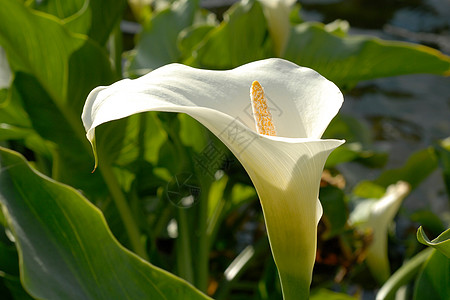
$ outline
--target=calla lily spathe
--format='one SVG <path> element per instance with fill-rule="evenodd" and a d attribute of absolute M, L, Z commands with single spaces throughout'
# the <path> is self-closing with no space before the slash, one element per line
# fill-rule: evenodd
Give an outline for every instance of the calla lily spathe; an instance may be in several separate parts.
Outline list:
<path fill-rule="evenodd" d="M 144 111 L 158 111 L 186 113 L 201 123 L 219 138 L 230 149 L 243 165 L 255 186 L 261 202 L 273 255 L 279 271 L 285 299 L 306 299 L 309 290 L 316 249 L 316 230 L 322 211 L 318 196 L 319 184 L 324 164 L 330 152 L 344 142 L 339 140 L 320 140 L 321 136 L 331 120 L 337 113 L 343 103 L 343 96 L 335 85 L 314 71 L 281 59 L 268 59 L 247 64 L 232 70 L 222 71 L 201 70 L 178 64 L 167 65 L 135 80 L 126 79 L 105 87 L 98 87 L 91 92 L 85 105 L 82 117 L 89 141 L 94 142 L 95 128 L 103 123 Z M 258 80 L 264 88 L 278 136 L 258 135 L 251 113 L 249 91 L 253 80 Z"/>
<path fill-rule="evenodd" d="M 291 29 L 291 24 L 289 16 L 291 12 L 292 8 L 296 2 L 296 0 L 259 0 L 263 6 L 265 16 L 267 20 L 268 24 L 268 28 L 271 36 L 274 42 L 274 49 L 276 54 L 280 56 L 284 53 L 285 47 L 288 41 Z"/>
<path fill-rule="evenodd" d="M 399 209 L 404 199 L 409 193 L 411 188 L 409 184 L 403 181 L 400 181 L 395 184 L 388 186 L 384 195 L 379 199 L 365 199 L 358 204 L 349 216 L 349 223 L 362 230 L 370 230 L 372 233 L 372 242 L 367 251 L 366 263 L 374 277 L 381 285 L 389 278 L 391 273 L 388 256 L 388 229 Z"/>

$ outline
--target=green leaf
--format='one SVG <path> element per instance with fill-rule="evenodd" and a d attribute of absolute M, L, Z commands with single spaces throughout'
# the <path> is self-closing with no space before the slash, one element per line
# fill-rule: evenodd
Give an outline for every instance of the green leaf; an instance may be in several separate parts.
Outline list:
<path fill-rule="evenodd" d="M 432 147 L 430 147 L 425 149 L 417 151 L 410 156 L 404 165 L 400 168 L 396 169 L 388 170 L 382 173 L 373 183 L 386 187 L 400 180 L 408 182 L 411 186 L 412 189 L 416 188 L 419 184 L 429 176 L 438 166 L 438 162 L 435 151 Z"/>
<path fill-rule="evenodd" d="M 116 77 L 106 52 L 86 36 L 70 34 L 62 24 L 49 15 L 35 12 L 16 1 L 7 0 L 2 3 L 3 8 L 0 12 L 0 43 L 6 51 L 12 72 L 23 72 L 34 76 L 55 102 L 60 106 L 67 105 L 69 109 L 74 109 L 78 120 L 86 96 L 95 86 L 112 82 Z"/>
<path fill-rule="evenodd" d="M 347 143 L 332 152 L 327 160 L 326 164 L 326 168 L 331 168 L 341 163 L 353 161 L 361 162 L 360 163 L 369 167 L 379 167 L 384 166 L 388 158 L 388 154 L 371 150 L 367 150 L 363 149 L 361 144 L 357 143 Z"/>
<path fill-rule="evenodd" d="M 63 24 L 51 15 L 36 12 L 15 1 L 8 1 L 3 2 L 4 9 L 0 10 L 0 42 L 8 55 L 10 65 L 15 75 L 7 110 L 0 113 L 8 116 L 8 122 L 27 129 L 31 127 L 43 138 L 52 142 L 53 157 L 52 176 L 83 190 L 90 195 L 104 194 L 107 190 L 102 187 L 101 174 L 95 174 L 88 180 L 78 174 L 89 174 L 93 167 L 93 159 L 90 146 L 86 139 L 80 117 L 84 101 L 90 90 L 99 85 L 109 83 L 116 77 L 106 52 L 86 36 L 70 33 L 65 29 Z M 33 142 L 29 141 L 27 145 L 37 153 L 43 153 L 45 149 L 36 137 Z M 120 139 L 120 131 L 115 131 L 113 136 Z M 103 146 L 99 143 L 99 150 Z"/>
<path fill-rule="evenodd" d="M 116 164 L 123 166 L 133 163 L 145 161 L 154 164 L 158 163 L 160 149 L 167 139 L 167 133 L 162 128 L 156 113 L 144 113 L 142 114 L 130 116 L 127 123 L 126 134 L 124 137 L 123 146 L 116 162 Z"/>
<path fill-rule="evenodd" d="M 0 123 L 0 140 L 7 140 L 22 139 L 26 137 L 32 133 L 31 129 L 23 128 L 19 127 L 8 124 L 2 123 Z"/>
<path fill-rule="evenodd" d="M 32 123 L 34 129 L 38 132 L 46 139 L 57 143 L 61 141 L 66 141 L 60 144 L 60 149 L 68 154 L 76 154 L 83 157 L 79 161 L 92 159 L 92 156 L 86 151 L 82 147 L 89 149 L 89 145 L 82 135 L 82 128 L 80 123 L 73 120 L 73 115 L 69 112 L 60 110 L 48 93 L 44 90 L 35 77 L 25 73 L 17 72 L 14 81 L 14 85 L 17 89 L 17 94 L 19 94 Z M 58 128 L 55 130 L 55 124 L 58 124 Z M 85 142 L 84 145 L 80 141 Z"/>
<path fill-rule="evenodd" d="M 412 189 L 416 188 L 419 184 L 429 176 L 437 167 L 437 159 L 436 154 L 433 148 L 430 147 L 425 149 L 417 151 L 411 155 L 403 166 L 397 169 L 392 169 L 384 171 L 375 181 L 362 181 L 357 184 L 352 193 L 356 196 L 363 198 L 380 198 L 384 194 L 386 187 L 399 181 L 404 181 L 408 182 Z"/>
<path fill-rule="evenodd" d="M 413 279 L 420 270 L 422 266 L 427 260 L 435 250 L 430 248 L 422 251 L 406 262 L 385 282 L 378 292 L 376 296 L 376 300 L 388 300 L 395 299 L 395 295 L 398 289 L 406 284 Z M 427 297 L 422 299 L 428 299 Z"/>
<path fill-rule="evenodd" d="M 207 131 L 203 125 L 193 118 L 185 114 L 177 115 L 180 125 L 179 132 L 179 136 L 181 141 L 183 145 L 190 147 L 196 152 L 200 153 L 205 150 L 212 141 L 208 137 Z M 219 149 L 214 149 L 217 151 Z"/>
<path fill-rule="evenodd" d="M 16 87 L 10 90 L 11 96 L 0 105 L 0 140 L 19 140 L 28 148 L 45 157 L 50 157 L 50 152 L 48 146 L 42 137 L 40 137 L 32 127 L 30 118 L 19 101 L 14 101 L 11 99 L 16 99 L 18 96 Z"/>
<path fill-rule="evenodd" d="M 216 28 L 215 24 L 200 24 L 185 28 L 182 32 L 181 30 L 178 41 L 178 46 L 183 57 L 189 57 L 195 49 L 207 35 L 210 31 Z"/>
<path fill-rule="evenodd" d="M 88 4 L 87 9 L 82 9 L 83 13 L 73 16 L 65 21 L 67 21 L 66 25 L 69 30 L 87 35 L 92 39 L 98 42 L 101 46 L 105 45 L 113 29 L 120 21 L 126 4 L 126 0 L 116 0 L 113 2 L 106 0 L 91 0 L 89 1 L 84 1 L 84 5 Z M 86 27 L 86 23 L 90 25 L 87 30 L 83 29 Z M 66 5 L 66 0 L 59 0 L 65 5 Z"/>
<path fill-rule="evenodd" d="M 417 233 L 417 238 L 419 242 L 425 245 L 436 248 L 438 250 L 443 254 L 449 258 L 450 258 L 450 228 L 446 230 L 437 237 L 431 241 L 429 239 L 421 226 L 418 230 Z"/>
<path fill-rule="evenodd" d="M 99 189 L 102 184 L 101 173 L 90 174 L 93 168 L 93 158 L 88 141 L 85 139 L 82 126 L 71 111 L 61 111 L 53 100 L 34 77 L 18 71 L 14 80 L 14 84 L 29 116 L 34 129 L 43 138 L 54 143 L 57 150 L 53 152 L 53 168 L 52 177 L 81 189 L 89 195 L 105 193 L 106 189 Z M 79 176 L 79 174 L 90 175 L 88 181 L 85 176 Z M 59 125 L 55 129 L 55 124 Z"/>
<path fill-rule="evenodd" d="M 437 250 L 433 253 L 426 262 L 423 269 L 419 275 L 416 281 L 413 300 L 431 299 L 436 300 L 445 300 L 450 299 L 450 259 Z"/>
<path fill-rule="evenodd" d="M 293 27 L 283 58 L 290 60 L 300 65 L 312 68 L 341 87 L 353 85 L 359 81 L 382 77 L 419 73 L 428 73 L 448 75 L 450 71 L 450 58 L 438 51 L 425 46 L 395 41 L 386 41 L 371 37 L 358 36 L 340 37 L 326 30 L 325 25 L 318 23 L 304 23 Z"/>
<path fill-rule="evenodd" d="M 270 57 L 274 55 L 265 17 L 260 3 L 256 1 L 249 1 L 245 2 L 238 2 L 225 13 L 223 22 L 217 27 L 209 32 L 202 42 L 194 49 L 191 57 L 186 59 L 185 63 L 197 67 L 212 69 L 230 69 L 249 62 Z"/>
<path fill-rule="evenodd" d="M 34 75 L 53 98 L 57 99 L 62 102 L 67 101 L 69 89 L 69 82 L 83 90 L 83 83 L 93 80 L 88 88 L 92 89 L 98 82 L 98 77 L 113 80 L 111 69 L 105 70 L 109 63 L 108 58 L 104 52 L 92 43 L 84 36 L 69 34 L 63 25 L 49 15 L 39 14 L 24 6 L 18 1 L 7 0 L 2 3 L 3 8 L 0 12 L 1 25 L 0 30 L 0 44 L 5 48 L 12 72 L 22 71 Z M 79 64 L 81 59 L 89 64 L 89 70 Z M 72 68 L 85 73 L 77 72 L 69 68 L 72 59 L 73 60 Z M 71 103 L 81 105 L 72 99 Z M 90 52 L 90 56 L 86 57 L 86 51 Z M 97 68 L 92 68 L 92 61 Z M 79 78 L 82 74 L 85 78 Z M 75 91 L 75 87 L 70 90 Z"/>
<path fill-rule="evenodd" d="M 326 165 L 328 168 L 333 167 L 338 164 L 355 160 L 371 167 L 382 167 L 387 160 L 387 154 L 371 150 L 373 141 L 372 133 L 366 124 L 365 124 L 356 118 L 339 113 L 331 122 L 329 126 L 324 133 L 323 138 L 330 138 L 345 139 L 346 143 L 332 152 L 327 160 Z"/>
<path fill-rule="evenodd" d="M 386 192 L 386 188 L 375 183 L 371 181 L 363 180 L 362 179 L 355 187 L 352 192 L 355 196 L 362 198 L 371 199 L 378 199 L 382 197 L 385 193 Z"/>
<path fill-rule="evenodd" d="M 183 29 L 192 24 L 197 5 L 193 1 L 183 0 L 179 0 L 176 4 L 172 5 L 156 14 L 144 27 L 139 39 L 138 44 L 135 50 L 135 54 L 132 58 L 128 70 L 133 73 L 142 74 L 152 69 L 155 69 L 166 64 L 179 61 L 181 54 L 177 46 L 177 42 L 179 34 Z"/>
<path fill-rule="evenodd" d="M 61 20 L 61 21 L 70 31 L 86 35 L 96 41 L 101 45 L 105 44 L 114 26 L 120 21 L 126 0 L 117 0 L 113 2 L 102 0 L 53 0 L 51 1 L 34 1 L 32 8 L 54 15 Z"/>
<path fill-rule="evenodd" d="M 201 299 L 208 298 L 184 281 L 163 270 L 155 267 L 134 255 L 120 245 L 114 238 L 108 228 L 103 216 L 99 210 L 72 188 L 56 182 L 41 175 L 32 169 L 21 156 L 7 149 L 0 148 L 0 201 L 4 207 L 9 225 L 14 234 L 19 252 L 22 282 L 28 292 L 38 298 L 51 299 Z"/>
<path fill-rule="evenodd" d="M 51 14 L 59 19 L 63 20 L 72 16 L 76 14 L 81 14 L 83 13 L 82 9 L 85 1 L 83 0 L 68 0 L 64 1 L 58 0 L 53 0 L 51 1 L 32 1 L 30 7 L 36 10 Z"/>
<path fill-rule="evenodd" d="M 330 123 L 330 124 L 323 135 L 323 138 L 328 138 L 345 139 L 347 143 L 359 143 L 366 147 L 371 145 L 373 141 L 373 135 L 370 129 L 367 125 L 358 119 L 352 116 L 343 114 L 338 114 Z"/>

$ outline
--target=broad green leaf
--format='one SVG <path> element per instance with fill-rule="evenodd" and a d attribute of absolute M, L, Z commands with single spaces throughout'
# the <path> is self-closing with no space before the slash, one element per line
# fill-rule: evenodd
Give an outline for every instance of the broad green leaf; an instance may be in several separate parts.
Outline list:
<path fill-rule="evenodd" d="M 4 123 L 0 123 L 0 140 L 13 140 L 22 139 L 33 133 L 32 130 L 31 130 L 27 128 L 23 128 Z"/>
<path fill-rule="evenodd" d="M 105 44 L 113 28 L 120 20 L 124 9 L 125 0 L 114 1 L 113 3 L 103 0 L 54 0 L 50 1 L 34 1 L 33 8 L 56 16 L 70 31 L 86 35 L 96 41 L 101 45 Z"/>
<path fill-rule="evenodd" d="M 398 181 L 404 181 L 408 182 L 412 189 L 416 188 L 419 184 L 429 176 L 437 167 L 437 158 L 435 152 L 431 146 L 429 148 L 417 151 L 411 155 L 403 166 L 397 169 L 392 169 L 384 171 L 378 178 L 373 181 L 362 181 L 357 184 L 353 191 L 353 195 L 364 198 L 380 198 L 384 193 L 386 188 L 390 185 Z"/>
<path fill-rule="evenodd" d="M 106 0 L 92 0 L 88 1 L 84 1 L 84 5 L 89 4 L 87 9 L 82 8 L 82 14 L 75 15 L 65 20 L 68 29 L 74 32 L 85 34 L 94 40 L 98 42 L 101 46 L 105 45 L 113 29 L 120 21 L 126 4 L 126 0 L 116 0 L 113 2 Z M 65 5 L 66 0 L 58 0 Z M 89 24 L 88 30 L 85 29 L 86 23 Z"/>
<path fill-rule="evenodd" d="M 62 102 L 66 102 L 70 96 L 69 92 L 77 89 L 68 87 L 69 83 L 84 91 L 85 83 L 91 81 L 89 89 L 99 84 L 99 78 L 105 81 L 114 79 L 109 62 L 105 53 L 91 42 L 84 36 L 70 34 L 62 24 L 49 15 L 38 13 L 26 7 L 18 1 L 8 0 L 2 2 L 2 10 L 0 10 L 0 43 L 6 52 L 10 66 L 13 72 L 21 71 L 34 75 L 53 98 L 57 99 Z M 78 104 L 75 100 L 71 98 L 71 105 Z M 79 64 L 82 60 L 88 67 Z"/>
<path fill-rule="evenodd" d="M 312 68 L 340 86 L 351 86 L 359 81 L 382 77 L 419 73 L 428 73 L 448 75 L 450 71 L 450 58 L 438 51 L 425 46 L 395 41 L 386 41 L 371 37 L 357 36 L 340 37 L 327 31 L 323 24 L 309 22 L 298 25 L 293 28 L 283 57 L 300 65 Z"/>
<path fill-rule="evenodd" d="M 274 55 L 265 17 L 260 3 L 256 1 L 249 1 L 245 2 L 238 2 L 225 13 L 223 22 L 213 30 L 210 30 L 204 39 L 193 51 L 192 56 L 185 61 L 187 64 L 198 67 L 212 69 L 230 69 L 249 62 L 270 57 Z"/>
<path fill-rule="evenodd" d="M 333 167 L 340 163 L 352 161 L 357 161 L 370 167 L 380 167 L 384 165 L 387 160 L 387 154 L 372 150 L 373 137 L 369 128 L 362 122 L 356 118 L 346 115 L 340 114 L 333 119 L 324 134 L 324 138 L 336 138 L 345 139 L 347 143 L 333 151 L 327 161 L 326 167 Z"/>
<path fill-rule="evenodd" d="M 162 128 L 160 122 L 156 113 L 145 113 L 129 117 L 128 119 L 126 133 L 120 155 L 115 163 L 121 166 L 125 166 L 134 162 L 144 161 L 144 160 L 155 165 L 158 161 L 160 148 L 167 139 L 167 133 Z"/>
<path fill-rule="evenodd" d="M 196 48 L 207 35 L 211 31 L 216 28 L 216 25 L 210 24 L 203 24 L 197 25 L 185 28 L 182 32 L 181 30 L 178 41 L 178 47 L 184 58 L 190 57 L 195 48 Z"/>
<path fill-rule="evenodd" d="M 192 24 L 196 8 L 197 8 L 196 1 L 180 0 L 174 4 L 159 12 L 149 20 L 149 23 L 144 25 L 144 30 L 140 35 L 138 43 L 135 51 L 135 55 L 131 57 L 130 65 L 128 70 L 133 73 L 142 74 L 151 70 L 170 63 L 179 61 L 181 54 L 177 46 L 177 42 L 179 34 L 183 29 Z"/>
<path fill-rule="evenodd" d="M 58 0 L 52 0 L 50 1 L 32 1 L 30 7 L 36 10 L 51 14 L 59 19 L 63 20 L 72 16 L 76 14 L 83 14 L 86 8 L 82 9 L 86 1 L 84 0 L 68 0 L 64 1 Z"/>
<path fill-rule="evenodd" d="M 418 230 L 417 233 L 417 238 L 419 242 L 425 245 L 436 248 L 439 251 L 450 259 L 450 228 L 445 231 L 437 237 L 431 241 L 429 239 L 421 226 Z"/>
<path fill-rule="evenodd" d="M 57 145 L 53 155 L 53 167 L 52 177 L 81 189 L 89 195 L 107 193 L 105 189 L 98 188 L 103 184 L 100 172 L 90 174 L 93 169 L 93 157 L 90 151 L 90 146 L 84 137 L 80 122 L 75 120 L 75 114 L 71 111 L 65 110 L 62 112 L 53 100 L 34 77 L 22 72 L 17 72 L 14 80 L 14 84 L 29 116 L 34 130 L 39 133 L 41 137 Z M 33 147 L 32 150 L 40 150 Z M 78 176 L 83 173 L 86 176 Z M 55 129 L 55 124 L 59 125 Z"/>
<path fill-rule="evenodd" d="M 373 141 L 373 135 L 370 129 L 367 125 L 356 118 L 352 116 L 343 114 L 339 114 L 331 121 L 330 125 L 326 130 L 323 136 L 326 138 L 338 138 L 345 139 L 349 143 L 355 142 L 360 143 L 365 147 L 371 145 Z"/>
<path fill-rule="evenodd" d="M 87 93 L 94 87 L 100 84 L 106 84 L 117 78 L 105 51 L 92 42 L 87 36 L 70 34 L 62 24 L 49 15 L 36 12 L 26 7 L 17 1 L 9 0 L 2 2 L 3 8 L 0 12 L 0 43 L 6 51 L 12 72 L 23 72 L 34 76 L 51 97 L 59 106 L 68 105 L 68 108 L 75 109 L 73 113 L 77 115 L 77 120 Z"/>
<path fill-rule="evenodd" d="M 9 91 L 5 89 L 0 90 L 0 141 L 11 140 L 21 141 L 28 148 L 46 157 L 50 157 L 50 153 L 48 147 L 45 142 L 36 132 L 32 127 L 29 117 L 19 101 L 11 101 L 11 98 L 17 97 L 17 89 L 13 88 Z M 8 98 L 8 93 L 11 93 L 12 96 Z"/>
<path fill-rule="evenodd" d="M 410 156 L 406 162 L 401 168 L 384 171 L 373 183 L 386 187 L 400 180 L 408 182 L 411 186 L 411 190 L 415 188 L 433 172 L 438 166 L 438 162 L 435 151 L 432 147 L 431 147 L 415 152 Z"/>
<path fill-rule="evenodd" d="M 434 251 L 434 252 L 425 263 L 424 267 L 416 280 L 413 300 L 433 299 L 434 300 L 445 300 L 450 299 L 450 259 L 444 255 L 439 251 Z"/>
<path fill-rule="evenodd" d="M 33 127 L 36 132 L 45 139 L 52 142 L 53 156 L 52 176 L 83 190 L 91 195 L 105 194 L 106 190 L 102 184 L 101 174 L 94 174 L 87 180 L 78 174 L 89 174 L 93 167 L 93 159 L 89 145 L 86 140 L 79 116 L 86 96 L 93 87 L 111 82 L 116 77 L 106 52 L 86 36 L 71 33 L 53 16 L 35 11 L 22 5 L 19 1 L 7 0 L 2 4 L 4 9 L 0 10 L 0 42 L 7 53 L 11 68 L 15 76 L 6 114 L 12 124 L 25 128 Z M 35 137 L 33 142 L 28 141 L 27 145 L 37 153 L 44 153 L 42 145 L 37 143 Z M 122 131 L 116 131 L 110 137 L 120 138 Z"/>
<path fill-rule="evenodd" d="M 74 52 L 69 54 L 67 58 L 68 66 L 66 105 L 76 117 L 77 120 L 82 109 L 83 101 L 79 99 L 84 99 L 91 89 L 99 85 L 103 85 L 108 84 L 119 78 L 115 68 L 112 66 L 109 58 L 102 48 L 99 47 L 89 39 L 85 39 L 83 45 Z M 73 38 L 70 38 L 71 42 L 74 42 Z M 54 101 L 60 101 L 58 98 Z"/>
<path fill-rule="evenodd" d="M 79 127 L 79 132 L 83 135 L 82 129 L 79 117 L 84 98 L 91 89 L 101 83 L 107 83 L 115 78 L 106 54 L 88 39 L 80 35 L 72 35 L 65 30 L 61 24 L 48 15 L 39 14 L 34 12 L 16 1 L 7 0 L 2 3 L 3 8 L 0 12 L 0 42 L 8 55 L 10 65 L 14 73 L 19 72 L 26 73 L 25 77 L 35 81 L 35 85 L 41 85 L 60 111 L 61 116 L 75 127 Z M 18 90 L 31 96 L 27 99 L 31 106 L 34 100 L 32 89 L 23 91 L 24 84 L 28 84 L 28 80 L 16 79 L 15 83 Z M 32 75 L 36 79 L 31 79 Z"/>
<path fill-rule="evenodd" d="M 386 162 L 388 158 L 388 153 L 378 152 L 368 149 L 364 149 L 360 143 L 348 143 L 332 152 L 326 163 L 326 168 L 331 168 L 341 163 L 353 161 L 356 161 L 369 167 L 382 167 Z"/>
<path fill-rule="evenodd" d="M 186 27 L 180 32 L 178 37 L 177 44 L 179 50 L 182 55 L 181 60 L 190 57 L 193 51 L 201 42 L 205 38 L 209 32 L 217 27 L 219 23 L 217 19 L 217 15 L 213 13 L 206 10 L 197 10 L 193 21 L 191 26 Z"/>
<path fill-rule="evenodd" d="M 36 132 L 32 127 L 31 121 L 28 115 L 19 101 L 13 101 L 11 100 L 19 98 L 17 88 L 13 85 L 9 92 L 11 96 L 7 98 L 0 106 L 0 140 L 18 140 L 24 143 L 25 146 L 42 155 L 47 158 L 51 156 L 47 143 Z"/>
<path fill-rule="evenodd" d="M 100 211 L 73 189 L 40 175 L 30 167 L 22 157 L 10 150 L 0 148 L 0 201 L 4 207 L 9 225 L 14 234 L 19 252 L 22 283 L 30 294 L 37 298 L 52 299 L 207 299 L 207 297 L 182 280 L 165 271 L 155 267 L 126 250 L 114 239 Z"/>
<path fill-rule="evenodd" d="M 35 77 L 21 72 L 17 72 L 14 80 L 14 84 L 28 114 L 32 123 L 34 129 L 38 132 L 46 139 L 57 143 L 61 141 L 66 141 L 60 144 L 60 149 L 68 154 L 82 156 L 80 160 L 86 159 L 88 160 L 92 158 L 88 151 L 84 151 L 83 147 L 88 147 L 89 145 L 81 143 L 83 136 L 79 129 L 80 124 L 73 120 L 74 115 L 69 110 L 61 111 L 46 90 L 44 90 Z M 58 124 L 58 128 L 55 128 L 55 124 Z"/>
<path fill-rule="evenodd" d="M 179 136 L 183 145 L 190 147 L 196 152 L 200 154 L 212 143 L 213 143 L 209 138 L 208 133 L 204 126 L 193 118 L 187 115 L 182 114 L 177 115 L 180 125 Z M 215 149 L 213 150 L 219 151 L 219 149 Z"/>
<path fill-rule="evenodd" d="M 371 199 L 376 199 L 380 198 L 385 194 L 386 188 L 387 187 L 382 186 L 371 181 L 363 180 L 362 179 L 355 187 L 352 192 L 355 196 L 362 198 Z"/>

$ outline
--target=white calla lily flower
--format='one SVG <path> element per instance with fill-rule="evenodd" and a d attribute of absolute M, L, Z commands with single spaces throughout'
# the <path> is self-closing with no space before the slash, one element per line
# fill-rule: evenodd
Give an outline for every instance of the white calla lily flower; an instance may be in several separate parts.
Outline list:
<path fill-rule="evenodd" d="M 234 154 L 244 166 L 255 186 L 261 202 L 273 255 L 279 271 L 285 299 L 298 299 L 307 298 L 316 251 L 316 230 L 322 211 L 318 196 L 321 174 L 326 160 L 331 151 L 344 142 L 340 140 L 325 140 L 319 139 L 329 123 L 341 107 L 343 100 L 342 93 L 335 85 L 314 71 L 281 59 L 266 59 L 241 66 L 232 70 L 222 71 L 201 70 L 178 64 L 171 64 L 157 69 L 146 75 L 134 80 L 125 79 L 106 87 L 98 87 L 91 92 L 86 102 L 82 117 L 88 139 L 94 144 L 95 128 L 103 123 L 141 112 L 158 111 L 186 113 L 201 123 L 219 138 Z M 252 83 L 257 80 L 263 88 L 276 130 L 276 137 L 258 133 L 252 113 L 249 94 Z"/>
<path fill-rule="evenodd" d="M 388 255 L 388 229 L 402 204 L 404 198 L 409 194 L 411 187 L 407 182 L 400 181 L 395 184 L 389 185 L 384 195 L 379 199 L 368 199 L 357 205 L 349 217 L 349 222 L 362 230 L 370 229 L 373 235 L 372 242 L 367 251 L 366 263 L 373 275 L 379 283 L 383 283 L 389 278 L 391 273 Z"/>
<path fill-rule="evenodd" d="M 275 49 L 275 53 L 280 56 L 284 53 L 285 47 L 288 41 L 291 29 L 290 16 L 291 11 L 297 0 L 259 0 L 263 6 L 264 11 L 268 24 L 269 31 L 271 36 L 274 41 Z"/>

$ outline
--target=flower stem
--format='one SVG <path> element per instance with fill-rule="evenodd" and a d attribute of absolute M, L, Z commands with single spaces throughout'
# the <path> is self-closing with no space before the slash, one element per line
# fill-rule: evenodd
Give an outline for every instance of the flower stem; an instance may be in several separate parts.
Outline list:
<path fill-rule="evenodd" d="M 209 181 L 202 178 L 201 181 L 201 187 L 202 189 L 200 195 L 199 208 L 198 239 L 198 252 L 196 285 L 201 291 L 206 292 L 208 283 L 209 271 L 209 241 L 207 232 L 208 206 L 208 198 L 210 185 Z"/>
<path fill-rule="evenodd" d="M 120 216 L 125 227 L 127 233 L 130 240 L 132 250 L 143 259 L 148 260 L 148 256 L 144 246 L 140 238 L 140 232 L 137 223 L 136 223 L 126 199 L 115 176 L 111 167 L 107 162 L 103 162 L 99 167 L 101 173 L 119 212 Z"/>
<path fill-rule="evenodd" d="M 298 300 L 309 299 L 310 285 L 310 280 L 304 280 L 297 276 L 293 276 L 289 274 L 280 272 L 280 278 L 282 287 L 283 299 L 286 300 Z"/>
<path fill-rule="evenodd" d="M 178 229 L 179 233 L 177 249 L 177 263 L 180 277 L 184 278 L 186 280 L 191 283 L 195 282 L 194 281 L 194 273 L 192 261 L 192 250 L 190 240 L 190 234 L 189 225 L 187 219 L 186 210 L 183 208 L 178 208 Z"/>

